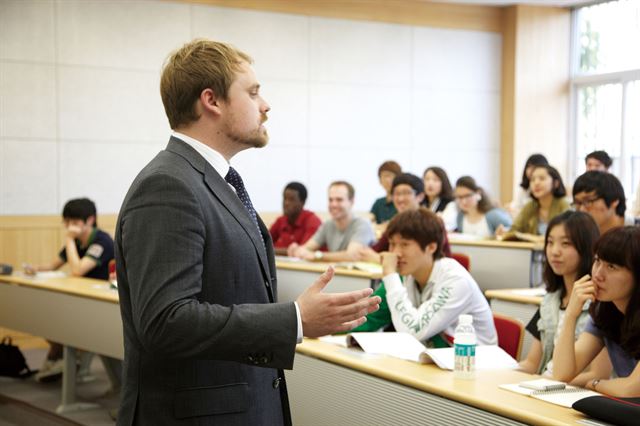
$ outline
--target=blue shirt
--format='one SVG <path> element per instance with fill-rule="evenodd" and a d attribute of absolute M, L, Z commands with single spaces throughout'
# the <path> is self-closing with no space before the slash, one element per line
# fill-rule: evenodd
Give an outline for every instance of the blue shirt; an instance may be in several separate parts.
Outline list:
<path fill-rule="evenodd" d="M 639 361 L 635 359 L 624 350 L 619 344 L 604 336 L 602 331 L 594 324 L 593 319 L 589 317 L 584 331 L 604 340 L 605 347 L 607 348 L 612 365 L 615 372 L 618 377 L 629 377 Z"/>

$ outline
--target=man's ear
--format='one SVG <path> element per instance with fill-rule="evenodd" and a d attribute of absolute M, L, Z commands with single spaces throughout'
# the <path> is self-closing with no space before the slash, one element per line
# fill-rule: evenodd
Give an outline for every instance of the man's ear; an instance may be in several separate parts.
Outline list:
<path fill-rule="evenodd" d="M 620 200 L 616 199 L 617 200 L 612 201 L 609 207 L 611 210 L 615 211 L 617 207 L 619 204 Z"/>
<path fill-rule="evenodd" d="M 85 223 L 91 227 L 93 227 L 96 221 L 96 218 L 93 214 L 86 219 Z"/>
<path fill-rule="evenodd" d="M 432 255 L 434 254 L 437 249 L 437 242 L 430 242 L 425 248 L 425 252 L 427 252 Z"/>
<path fill-rule="evenodd" d="M 416 198 L 419 204 L 421 204 L 423 201 L 426 193 L 422 192 L 418 194 L 417 193 Z"/>
<path fill-rule="evenodd" d="M 204 111 L 209 111 L 217 115 L 221 114 L 221 99 L 215 94 L 211 88 L 206 88 L 201 92 L 196 109 L 200 108 Z"/>

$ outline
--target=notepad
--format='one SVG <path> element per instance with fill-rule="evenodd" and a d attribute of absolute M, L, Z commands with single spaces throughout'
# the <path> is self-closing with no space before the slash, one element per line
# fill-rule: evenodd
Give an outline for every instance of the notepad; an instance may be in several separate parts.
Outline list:
<path fill-rule="evenodd" d="M 564 389 L 542 390 L 535 390 L 524 387 L 519 383 L 517 384 L 505 384 L 498 386 L 502 389 L 521 394 L 530 396 L 534 398 L 548 402 L 565 407 L 571 408 L 574 403 L 584 398 L 591 396 L 597 396 L 601 395 L 600 393 L 586 389 L 569 385 L 565 385 Z M 555 381 L 547 381 L 551 383 Z"/>

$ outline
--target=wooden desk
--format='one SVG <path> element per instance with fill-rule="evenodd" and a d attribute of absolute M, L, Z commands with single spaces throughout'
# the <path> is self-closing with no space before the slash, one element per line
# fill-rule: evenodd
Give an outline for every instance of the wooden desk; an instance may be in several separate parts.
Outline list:
<path fill-rule="evenodd" d="M 64 345 L 64 372 L 61 404 L 56 411 L 61 413 L 96 407 L 95 405 L 76 402 L 75 388 L 76 382 L 76 348 L 122 360 L 124 356 L 122 326 L 117 291 L 109 288 L 109 283 L 105 281 L 74 277 L 40 279 L 15 275 L 13 276 L 0 276 L 0 324 L 6 327 L 49 339 Z M 120 381 L 108 359 L 102 358 L 112 383 L 119 385 Z"/>
<path fill-rule="evenodd" d="M 278 300 L 281 302 L 293 301 L 327 269 L 330 263 L 298 261 L 290 260 L 286 258 L 277 257 L 276 261 L 278 284 Z M 327 287 L 326 292 L 346 292 L 371 287 L 372 281 L 381 278 L 381 274 L 371 273 L 353 269 L 348 269 L 341 267 L 336 267 L 334 277 Z"/>
<path fill-rule="evenodd" d="M 504 289 L 502 290 L 489 290 L 485 291 L 485 295 L 489 300 L 492 311 L 518 319 L 526 326 L 534 315 L 544 296 L 536 296 L 522 293 L 527 292 L 532 289 Z M 526 357 L 531 345 L 533 338 L 530 333 L 525 332 L 522 350 L 521 357 Z"/>
<path fill-rule="evenodd" d="M 480 240 L 476 241 L 457 239 L 455 235 L 450 235 L 451 248 L 453 252 L 466 254 L 470 259 L 471 274 L 476 280 L 483 291 L 490 289 L 523 288 L 536 286 L 542 282 L 542 245 L 529 242 L 507 242 L 491 240 Z"/>
<path fill-rule="evenodd" d="M 423 365 L 389 357 L 368 356 L 361 352 L 336 346 L 315 340 L 305 339 L 304 343 L 298 346 L 294 370 L 286 373 L 293 418 L 293 423 L 308 426 L 334 424 L 357 425 L 415 425 L 420 424 L 495 425 L 519 424 L 576 425 L 584 416 L 579 412 L 497 388 L 499 384 L 514 383 L 538 377 L 515 371 L 478 371 L 476 380 L 466 381 L 453 378 L 452 372 L 442 370 L 433 365 Z"/>

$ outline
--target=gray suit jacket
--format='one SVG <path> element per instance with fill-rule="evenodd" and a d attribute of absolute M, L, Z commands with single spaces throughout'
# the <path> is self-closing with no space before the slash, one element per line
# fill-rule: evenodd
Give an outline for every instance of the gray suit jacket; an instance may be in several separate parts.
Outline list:
<path fill-rule="evenodd" d="M 297 334 L 297 319 L 294 303 L 273 303 L 276 298 L 276 275 L 272 245 L 268 230 L 260 220 L 261 233 L 267 248 L 266 252 L 255 224 L 234 192 L 209 163 L 191 147 L 176 138 L 171 138 L 166 150 L 159 153 L 136 177 L 123 202 L 116 229 L 116 257 L 121 311 L 123 320 L 125 353 L 122 401 L 118 418 L 118 425 L 144 424 L 253 425 L 291 424 L 282 368 L 292 368 Z"/>

